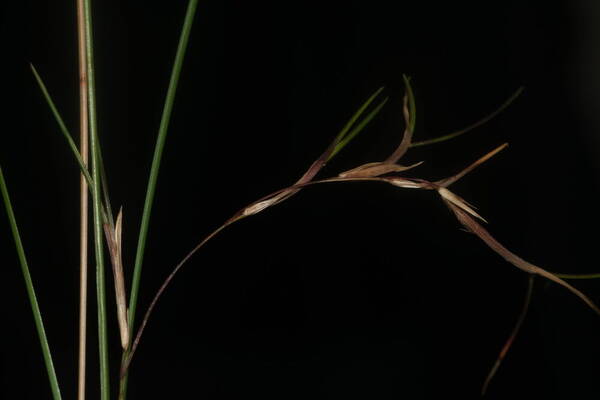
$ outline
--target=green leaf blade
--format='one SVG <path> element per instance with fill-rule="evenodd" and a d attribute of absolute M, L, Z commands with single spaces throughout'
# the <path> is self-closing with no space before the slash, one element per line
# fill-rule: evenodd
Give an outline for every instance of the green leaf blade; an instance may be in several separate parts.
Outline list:
<path fill-rule="evenodd" d="M 59 126 L 60 130 L 68 144 L 77 162 L 82 173 L 87 181 L 88 187 L 93 188 L 93 183 L 89 172 L 85 165 L 78 149 L 71 135 L 48 90 L 40 75 L 34 66 L 30 63 L 30 68 L 39 87 L 55 119 Z"/>
<path fill-rule="evenodd" d="M 16 220 L 10 199 L 5 179 L 0 166 L 0 189 L 11 229 L 17 252 L 29 299 L 36 328 L 40 342 L 43 356 L 50 383 L 52 394 L 54 400 L 61 400 L 61 395 L 60 390 L 49 345 L 46 334 L 42 317 L 28 265 L 23 245 L 20 236 Z"/>
<path fill-rule="evenodd" d="M 488 122 L 497 116 L 516 100 L 520 96 L 524 90 L 524 87 L 520 87 L 499 107 L 495 110 L 483 118 L 472 124 L 460 130 L 435 138 L 417 142 L 412 143 L 411 147 L 417 147 L 424 146 L 432 144 L 440 143 L 448 140 L 453 139 L 466 133 Z"/>
<path fill-rule="evenodd" d="M 339 140 L 330 156 L 329 156 L 328 160 L 332 158 L 340 151 L 365 128 L 368 124 L 381 110 L 385 105 L 390 98 L 386 97 L 363 119 L 351 130 L 345 134 L 341 140 Z M 363 110 L 354 114 L 359 116 L 364 112 L 364 108 Z"/>
<path fill-rule="evenodd" d="M 338 134 L 335 140 L 337 142 L 341 141 L 360 117 L 370 105 L 379 95 L 386 87 L 380 87 L 377 91 L 372 94 L 359 108 L 351 117 L 347 122 L 342 129 Z"/>

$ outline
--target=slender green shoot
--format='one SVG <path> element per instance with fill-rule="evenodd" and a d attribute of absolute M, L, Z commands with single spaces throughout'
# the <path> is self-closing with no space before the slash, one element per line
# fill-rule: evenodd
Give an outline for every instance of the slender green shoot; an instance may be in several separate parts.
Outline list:
<path fill-rule="evenodd" d="M 136 253 L 130 298 L 129 305 L 129 323 L 130 331 L 133 332 L 134 323 L 137 305 L 142 266 L 152 207 L 161 160 L 169 125 L 177 87 L 189 38 L 198 1 L 196 0 L 189 0 L 186 13 L 171 74 L 169 85 L 164 105 L 148 183 Z"/>
<path fill-rule="evenodd" d="M 59 126 L 61 131 L 78 163 L 81 171 L 85 177 L 89 187 L 93 190 L 94 185 L 93 184 L 92 179 L 86 167 L 78 149 L 56 106 L 45 85 L 41 77 L 34 66 L 30 63 L 30 67 L 35 78 L 43 94 L 45 99 L 51 110 L 55 119 Z"/>
<path fill-rule="evenodd" d="M 128 307 L 128 325 L 131 338 L 134 333 L 134 323 L 137 306 L 142 267 L 151 214 L 160 165 L 167 135 L 177 88 L 189 39 L 198 2 L 197 0 L 189 0 L 183 24 L 172 69 L 168 88 L 163 109 L 148 182 L 136 252 L 130 297 Z M 126 374 L 121 377 L 119 392 L 119 398 L 122 400 L 126 398 L 128 375 Z M 122 358 L 123 363 L 127 358 L 127 351 L 125 351 Z"/>
<path fill-rule="evenodd" d="M 416 147 L 428 145 L 443 142 L 455 138 L 468 132 L 486 123 L 495 117 L 508 107 L 511 104 L 523 93 L 524 87 L 520 87 L 498 108 L 494 111 L 478 121 L 462 129 L 440 137 L 412 143 L 410 147 Z"/>
<path fill-rule="evenodd" d="M 385 97 L 377 106 L 346 135 L 342 138 L 336 146 L 329 158 L 331 159 L 351 141 L 359 133 L 363 130 L 366 126 L 381 110 L 387 102 L 389 98 Z"/>
<path fill-rule="evenodd" d="M 93 180 L 74 141 L 70 132 L 66 126 L 63 119 L 45 85 L 41 77 L 33 65 L 31 65 L 32 72 L 57 122 L 62 133 L 68 144 L 71 151 L 77 162 L 80 169 L 86 180 L 91 193 L 94 189 Z M 103 210 L 105 214 L 103 217 L 110 226 L 114 231 L 114 221 L 111 204 L 109 199 L 107 182 L 101 149 L 99 147 L 99 158 L 102 189 L 104 200 L 104 206 Z"/>
<path fill-rule="evenodd" d="M 106 309 L 106 299 L 105 274 L 103 248 L 103 236 L 100 165 L 96 104 L 95 81 L 95 73 L 93 47 L 92 20 L 90 0 L 85 0 L 84 8 L 85 22 L 85 40 L 87 61 L 88 93 L 90 132 L 90 148 L 91 152 L 93 189 L 92 193 L 93 215 L 94 238 L 96 265 L 96 283 L 98 326 L 100 382 L 100 400 L 109 400 L 110 393 L 108 347 Z"/>
<path fill-rule="evenodd" d="M 344 137 L 350 130 L 355 123 L 356 123 L 358 119 L 386 87 L 381 87 L 373 93 L 356 111 L 346 123 L 335 139 L 336 143 L 337 142 L 341 141 Z"/>
<path fill-rule="evenodd" d="M 47 371 L 54 400 L 60 400 L 61 396 L 59 386 L 56 375 L 48 342 L 45 331 L 40 309 L 37 300 L 25 253 L 18 229 L 15 216 L 12 207 L 6 183 L 0 167 L 0 188 L 5 206 L 15 244 L 31 307 L 42 350 L 43 356 Z"/>
<path fill-rule="evenodd" d="M 332 158 L 355 136 L 356 136 L 377 113 L 383 106 L 384 105 L 380 103 L 376 109 L 377 112 L 371 112 L 365 119 L 362 123 L 359 123 L 360 129 L 357 127 L 350 131 L 360 117 L 377 97 L 385 88 L 381 87 L 367 99 L 351 117 L 338 134 L 334 140 L 336 145 L 333 151 L 329 156 L 327 160 L 328 161 Z M 383 102 L 387 101 L 387 97 Z M 348 135 L 351 138 L 347 139 Z M 369 120 L 364 122 L 367 118 Z"/>

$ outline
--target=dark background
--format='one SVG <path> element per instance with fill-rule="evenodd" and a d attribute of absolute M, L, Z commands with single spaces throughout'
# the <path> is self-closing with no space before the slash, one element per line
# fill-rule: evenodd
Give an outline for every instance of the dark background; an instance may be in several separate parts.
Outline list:
<path fill-rule="evenodd" d="M 362 101 L 383 84 L 390 101 L 378 118 L 321 173 L 325 177 L 366 162 L 382 160 L 395 148 L 402 134 L 402 72 L 412 76 L 417 99 L 417 141 L 465 127 L 493 110 L 521 85 L 526 90 L 514 105 L 487 125 L 454 141 L 409 151 L 405 162 L 426 161 L 408 175 L 434 180 L 448 176 L 505 141 L 511 147 L 453 187 L 457 193 L 477 205 L 497 239 L 524 258 L 552 271 L 598 272 L 599 128 L 599 7 L 592 1 L 551 2 L 514 0 L 501 2 L 255 1 L 200 1 L 162 164 L 143 274 L 139 313 L 144 311 L 157 288 L 179 259 L 203 237 L 243 206 L 296 180 L 327 145 Z M 132 365 L 129 398 L 279 399 L 314 398 L 378 399 L 459 397 L 477 398 L 484 379 L 515 322 L 525 294 L 527 276 L 503 260 L 472 235 L 462 232 L 457 221 L 434 194 L 365 183 L 325 185 L 305 190 L 291 200 L 227 229 L 191 260 L 174 281 L 157 307 Z M 3 108 L 0 159 L 9 187 L 44 317 L 64 398 L 76 398 L 78 274 L 78 170 L 29 71 L 28 61 L 36 65 L 73 133 L 77 131 L 78 112 L 75 2 L 30 1 L 5 4 L 0 22 Z M 94 4 L 99 126 L 114 207 L 123 205 L 126 272 L 131 273 L 145 187 L 164 96 L 186 2 L 112 1 Z M 591 399 L 600 396 L 600 323 L 598 316 L 565 289 L 537 279 L 529 317 L 489 390 L 488 398 Z M 0 219 L 2 334 L 0 396 L 39 399 L 51 396 L 8 224 Z M 96 399 L 97 385 L 94 286 L 90 280 L 89 396 Z M 112 293 L 109 302 L 111 361 L 118 369 L 119 348 Z M 600 303 L 598 282 L 578 281 L 574 284 Z"/>

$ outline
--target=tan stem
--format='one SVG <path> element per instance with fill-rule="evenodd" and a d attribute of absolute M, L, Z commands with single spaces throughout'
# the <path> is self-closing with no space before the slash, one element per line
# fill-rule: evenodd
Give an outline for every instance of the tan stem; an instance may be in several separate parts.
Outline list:
<path fill-rule="evenodd" d="M 85 400 L 86 358 L 87 316 L 87 277 L 88 255 L 88 203 L 88 189 L 85 177 L 81 173 L 80 180 L 80 279 L 79 346 L 78 369 L 78 400 Z M 84 165 L 88 166 L 88 129 L 89 125 L 88 118 L 88 94 L 87 61 L 85 42 L 84 5 L 84 0 L 77 0 L 77 16 L 78 38 L 80 98 L 80 152 Z"/>

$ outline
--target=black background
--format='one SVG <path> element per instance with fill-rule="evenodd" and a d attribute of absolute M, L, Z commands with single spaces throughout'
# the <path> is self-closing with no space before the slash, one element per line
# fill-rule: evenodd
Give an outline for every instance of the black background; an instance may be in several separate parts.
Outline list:
<path fill-rule="evenodd" d="M 404 162 L 426 161 L 409 175 L 434 180 L 448 176 L 505 141 L 511 147 L 452 187 L 457 193 L 477 205 L 497 239 L 524 258 L 552 271 L 597 272 L 599 172 L 597 31 L 592 29 L 600 13 L 587 1 L 550 2 L 514 0 L 500 2 L 200 1 L 162 164 L 142 280 L 140 313 L 176 262 L 203 237 L 243 206 L 296 180 L 327 145 L 361 102 L 383 84 L 390 101 L 378 118 L 321 173 L 324 178 L 366 162 L 382 160 L 395 148 L 402 134 L 402 73 L 412 75 L 417 98 L 417 141 L 462 128 L 493 110 L 521 85 L 526 90 L 513 106 L 487 125 L 454 141 L 411 150 Z M 378 184 L 329 184 L 305 190 L 291 200 L 227 229 L 191 260 L 174 281 L 157 307 L 132 365 L 129 398 L 280 399 L 332 398 L 474 398 L 518 316 L 528 277 L 488 249 L 474 236 L 462 232 L 457 221 L 433 193 L 403 190 Z M 77 131 L 78 113 L 75 2 L 31 1 L 5 5 L 1 25 L 3 101 L 0 159 L 11 194 L 44 317 L 64 398 L 75 398 L 78 273 L 78 170 L 28 69 L 28 61 L 36 65 L 73 133 Z M 112 1 L 94 4 L 99 126 L 113 206 L 123 205 L 125 264 L 130 276 L 146 182 L 163 101 L 186 2 Z M 488 398 L 588 399 L 600 396 L 600 324 L 597 316 L 567 290 L 537 279 L 529 318 L 490 388 Z M 7 222 L 0 225 L 2 336 L 1 395 L 30 399 L 51 397 Z M 94 281 L 90 281 L 89 396 L 97 397 Z M 109 302 L 111 361 L 117 372 L 119 349 L 112 293 Z M 574 284 L 600 303 L 598 282 L 578 281 Z"/>

